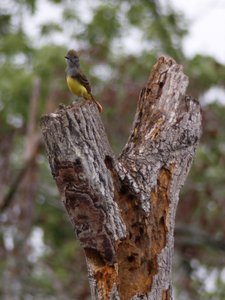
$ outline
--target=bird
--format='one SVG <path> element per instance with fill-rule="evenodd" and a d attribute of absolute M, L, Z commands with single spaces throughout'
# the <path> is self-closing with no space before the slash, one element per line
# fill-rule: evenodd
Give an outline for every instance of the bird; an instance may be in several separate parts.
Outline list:
<path fill-rule="evenodd" d="M 86 100 L 92 101 L 96 104 L 99 111 L 101 113 L 103 109 L 101 105 L 93 96 L 91 92 L 91 87 L 87 78 L 83 73 L 80 68 L 80 61 L 77 52 L 74 50 L 69 50 L 65 56 L 65 58 L 67 62 L 66 75 L 66 79 L 69 90 L 75 95 L 79 97 L 83 97 Z"/>

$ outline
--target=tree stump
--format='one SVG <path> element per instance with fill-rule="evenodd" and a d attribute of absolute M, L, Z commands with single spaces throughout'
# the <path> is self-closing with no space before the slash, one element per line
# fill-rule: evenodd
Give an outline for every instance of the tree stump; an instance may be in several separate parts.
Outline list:
<path fill-rule="evenodd" d="M 179 200 L 179 192 L 189 171 L 201 133 L 201 116 L 199 103 L 191 97 L 185 95 L 189 79 L 183 73 L 183 68 L 172 59 L 164 56 L 159 58 L 154 66 L 147 83 L 140 94 L 135 118 L 130 136 L 119 158 L 115 157 L 107 139 L 106 133 L 97 108 L 93 102 L 86 102 L 83 106 L 78 103 L 67 107 L 61 107 L 56 112 L 43 116 L 41 120 L 41 127 L 47 151 L 52 174 L 58 187 L 61 197 L 77 236 L 85 252 L 92 295 L 93 299 L 136 300 L 140 299 L 157 300 L 166 300 L 173 299 L 171 284 L 171 274 L 174 243 L 174 232 L 176 208 Z"/>

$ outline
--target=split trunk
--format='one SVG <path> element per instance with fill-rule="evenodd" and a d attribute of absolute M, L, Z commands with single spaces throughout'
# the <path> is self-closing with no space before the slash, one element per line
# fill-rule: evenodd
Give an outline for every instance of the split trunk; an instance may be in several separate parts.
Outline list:
<path fill-rule="evenodd" d="M 86 255 L 91 290 L 93 299 L 136 300 L 140 299 L 157 300 L 166 300 L 173 299 L 171 283 L 171 273 L 174 243 L 174 232 L 176 208 L 179 200 L 179 193 L 189 171 L 201 132 L 201 116 L 198 102 L 185 94 L 189 79 L 183 73 L 182 66 L 178 65 L 172 58 L 160 57 L 154 66 L 147 83 L 140 93 L 135 118 L 130 136 L 120 156 L 116 158 L 108 142 L 104 127 L 97 109 L 94 103 L 88 102 L 84 105 L 76 104 L 66 107 L 59 108 L 56 112 L 44 116 L 41 121 L 41 125 L 52 173 L 58 187 L 62 199 L 72 224 Z"/>

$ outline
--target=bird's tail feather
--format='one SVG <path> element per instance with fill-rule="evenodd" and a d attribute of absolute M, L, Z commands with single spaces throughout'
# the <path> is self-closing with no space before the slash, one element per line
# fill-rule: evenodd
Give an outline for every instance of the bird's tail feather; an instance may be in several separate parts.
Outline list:
<path fill-rule="evenodd" d="M 97 106 L 100 113 L 103 111 L 103 108 L 100 103 L 96 100 L 95 99 L 91 93 L 91 95 L 92 99 L 95 103 Z"/>

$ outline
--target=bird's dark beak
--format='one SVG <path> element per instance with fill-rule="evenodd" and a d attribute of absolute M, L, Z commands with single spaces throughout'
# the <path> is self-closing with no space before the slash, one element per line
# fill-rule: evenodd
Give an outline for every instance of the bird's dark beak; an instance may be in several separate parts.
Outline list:
<path fill-rule="evenodd" d="M 67 56 L 63 57 L 66 59 L 69 59 L 69 57 Z"/>

